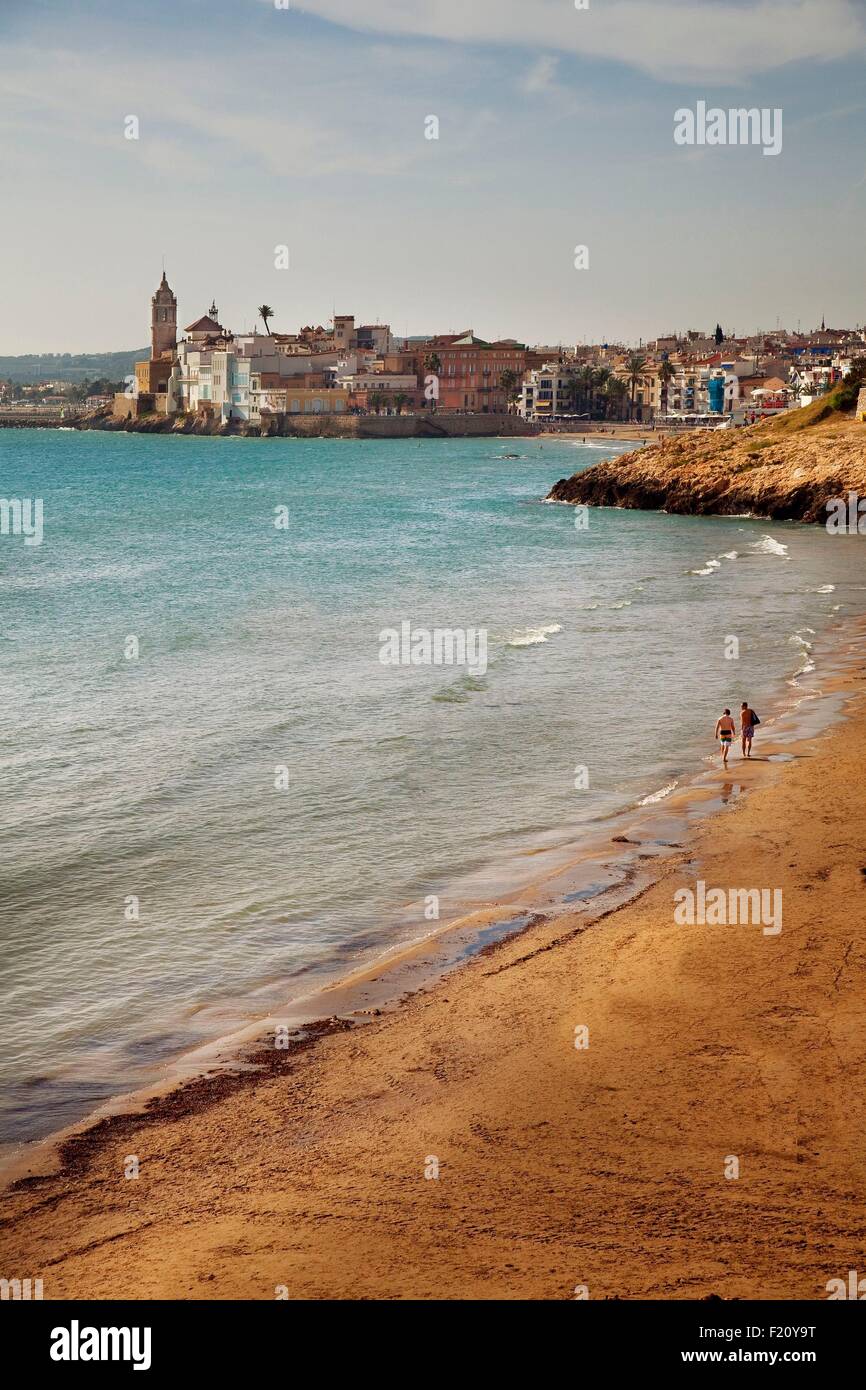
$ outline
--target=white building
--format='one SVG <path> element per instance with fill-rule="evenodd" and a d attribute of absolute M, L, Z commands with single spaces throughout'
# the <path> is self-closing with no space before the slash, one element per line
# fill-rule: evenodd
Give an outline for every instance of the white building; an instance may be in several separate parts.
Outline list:
<path fill-rule="evenodd" d="M 573 412 L 573 376 L 557 365 L 550 364 L 540 369 L 532 369 L 524 379 L 517 405 L 517 413 L 526 420 L 537 421 L 548 419 Z"/>

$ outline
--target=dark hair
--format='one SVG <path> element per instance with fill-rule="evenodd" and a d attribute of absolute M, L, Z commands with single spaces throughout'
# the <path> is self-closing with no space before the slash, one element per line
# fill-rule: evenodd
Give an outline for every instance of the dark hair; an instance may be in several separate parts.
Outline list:
<path fill-rule="evenodd" d="M 731 712 L 727 707 L 724 711 L 724 715 L 730 716 Z"/>
<path fill-rule="evenodd" d="M 743 710 L 748 708 L 748 704 L 745 700 L 743 703 L 742 701 L 742 706 Z"/>

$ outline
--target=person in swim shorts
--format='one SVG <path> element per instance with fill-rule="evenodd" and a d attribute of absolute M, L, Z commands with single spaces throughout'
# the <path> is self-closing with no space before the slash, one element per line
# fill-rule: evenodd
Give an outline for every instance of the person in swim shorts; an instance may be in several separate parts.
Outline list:
<path fill-rule="evenodd" d="M 747 702 L 743 702 L 741 709 L 741 733 L 742 753 L 744 758 L 751 758 L 751 750 L 755 724 L 758 718 Z"/>
<path fill-rule="evenodd" d="M 727 767 L 729 754 L 735 731 L 735 726 L 730 709 L 726 708 L 723 715 L 717 722 L 715 736 L 719 741 L 721 746 L 723 766 Z"/>

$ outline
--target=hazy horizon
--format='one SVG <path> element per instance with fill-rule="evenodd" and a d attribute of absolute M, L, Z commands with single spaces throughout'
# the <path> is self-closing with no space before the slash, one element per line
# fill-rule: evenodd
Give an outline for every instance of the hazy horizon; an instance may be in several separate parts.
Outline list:
<path fill-rule="evenodd" d="M 164 266 L 178 299 L 181 328 L 205 312 L 214 296 L 225 324 L 238 332 L 253 326 L 258 304 L 271 303 L 277 332 L 328 321 L 334 311 L 390 324 L 399 336 L 473 329 L 483 338 L 513 337 L 531 344 L 645 340 L 678 329 L 753 331 L 859 325 L 866 315 L 850 288 L 859 280 L 866 163 L 859 140 L 866 16 L 855 0 L 658 0 L 591 0 L 584 11 L 567 0 L 437 0 L 368 0 L 362 11 L 348 0 L 290 0 L 289 10 L 266 0 L 156 0 L 145 11 L 120 14 L 110 0 L 92 0 L 85 12 L 60 0 L 7 1 L 0 17 L 0 159 L 12 213 L 3 229 L 1 354 L 127 351 L 116 344 L 146 341 L 150 300 Z M 755 147 L 679 147 L 674 141 L 675 112 L 704 101 L 713 106 L 783 111 L 784 148 L 772 159 Z M 574 270 L 577 245 L 589 247 L 590 269 Z M 274 268 L 277 246 L 289 247 L 290 269 Z M 431 115 L 439 121 L 439 139 L 426 139 Z M 138 139 L 125 138 L 135 116 Z"/>

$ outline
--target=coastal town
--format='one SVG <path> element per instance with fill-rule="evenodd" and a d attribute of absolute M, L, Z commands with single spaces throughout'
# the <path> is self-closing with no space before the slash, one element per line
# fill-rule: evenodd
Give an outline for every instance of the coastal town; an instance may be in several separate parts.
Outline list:
<path fill-rule="evenodd" d="M 714 331 L 671 332 L 635 345 L 611 343 L 530 346 L 514 338 L 487 341 L 470 329 L 455 333 L 402 338 L 387 324 L 360 324 L 353 315 L 335 315 L 326 326 L 303 326 L 295 332 L 276 331 L 276 311 L 265 303 L 256 310 L 262 328 L 238 333 L 223 324 L 217 304 L 179 330 L 177 297 L 164 272 L 150 303 L 150 352 L 121 383 L 100 379 L 75 385 L 61 379 L 23 384 L 0 381 L 0 413 L 19 422 L 90 418 L 133 427 L 144 421 L 187 421 L 221 429 L 248 427 L 263 430 L 302 417 L 511 417 L 533 429 L 595 428 L 625 424 L 654 429 L 739 427 L 811 404 L 834 388 L 866 352 L 866 328 L 818 328 L 809 332 L 777 330 L 738 336 L 717 324 Z"/>

